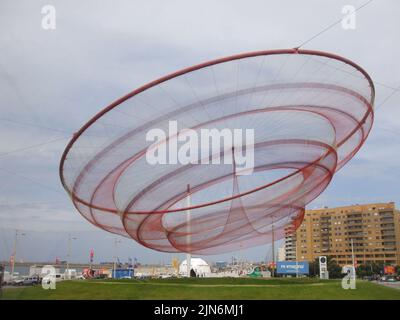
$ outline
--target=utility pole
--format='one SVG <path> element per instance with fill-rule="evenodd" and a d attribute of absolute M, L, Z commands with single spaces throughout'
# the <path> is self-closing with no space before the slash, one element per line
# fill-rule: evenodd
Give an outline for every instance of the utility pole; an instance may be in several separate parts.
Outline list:
<path fill-rule="evenodd" d="M 94 254 L 94 250 L 92 248 L 89 253 L 90 270 L 91 273 L 92 271 L 92 266 Z"/>
<path fill-rule="evenodd" d="M 116 238 L 114 238 L 114 257 L 113 274 L 113 278 L 117 277 L 116 276 L 116 272 L 117 256 L 117 244 L 122 242 L 120 241 L 122 240 L 120 240 Z"/>
<path fill-rule="evenodd" d="M 244 261 L 242 251 L 242 244 L 240 244 L 239 247 L 239 273 L 242 272 L 243 268 Z"/>
<path fill-rule="evenodd" d="M 19 230 L 16 229 L 15 232 L 15 234 L 13 246 L 12 258 L 11 265 L 11 276 L 13 276 L 15 267 L 16 253 L 17 249 L 18 235 L 25 236 L 25 233 L 19 233 Z"/>
<path fill-rule="evenodd" d="M 186 213 L 187 233 L 187 250 L 188 250 L 186 256 L 187 268 L 187 277 L 190 277 L 191 263 L 191 254 L 189 250 L 188 249 L 189 249 L 191 241 L 191 237 L 190 232 L 191 232 L 190 223 L 191 219 L 190 214 L 191 216 L 191 210 L 189 209 L 191 205 L 190 186 L 188 183 L 187 188 L 187 192 L 186 205 L 188 209 L 187 209 Z"/>
<path fill-rule="evenodd" d="M 71 237 L 71 235 L 72 234 L 68 233 L 68 240 L 67 257 L 67 266 L 66 271 L 68 280 L 70 278 L 69 265 L 71 253 L 71 241 L 78 239 L 75 237 Z"/>
<path fill-rule="evenodd" d="M 353 274 L 352 274 L 354 278 L 354 282 L 356 279 L 356 274 L 355 261 L 354 250 L 353 237 L 351 240 L 351 246 L 352 256 Z"/>

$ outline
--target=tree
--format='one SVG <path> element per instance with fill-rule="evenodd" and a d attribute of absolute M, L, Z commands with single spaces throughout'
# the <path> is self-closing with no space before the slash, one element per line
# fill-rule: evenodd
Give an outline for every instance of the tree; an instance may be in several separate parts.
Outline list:
<path fill-rule="evenodd" d="M 320 260 L 316 259 L 313 261 L 309 262 L 309 276 L 312 277 L 319 276 L 319 261 Z"/>
<path fill-rule="evenodd" d="M 342 269 L 332 257 L 328 256 L 327 259 L 327 263 L 329 275 L 329 278 L 335 279 L 338 278 L 343 278 Z"/>
<path fill-rule="evenodd" d="M 400 265 L 396 265 L 395 267 L 395 271 L 397 275 L 400 275 Z"/>
<path fill-rule="evenodd" d="M 357 276 L 361 277 L 377 275 L 378 274 L 383 274 L 383 263 L 381 262 L 378 263 L 374 262 L 370 262 L 368 263 L 362 264 L 357 267 L 356 270 Z"/>
<path fill-rule="evenodd" d="M 372 276 L 374 274 L 373 269 L 371 264 L 361 264 L 356 268 L 356 272 L 357 276 L 362 278 L 368 276 Z"/>

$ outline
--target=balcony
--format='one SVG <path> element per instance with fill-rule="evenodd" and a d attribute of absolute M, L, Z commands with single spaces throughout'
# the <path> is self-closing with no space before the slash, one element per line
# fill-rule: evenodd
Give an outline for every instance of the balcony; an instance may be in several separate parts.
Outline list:
<path fill-rule="evenodd" d="M 393 212 L 389 211 L 389 212 L 387 211 L 385 212 L 380 212 L 379 215 L 381 218 L 393 217 Z"/>
<path fill-rule="evenodd" d="M 330 215 L 328 216 L 322 216 L 321 215 L 320 220 L 323 221 L 331 220 L 331 216 Z"/>
<path fill-rule="evenodd" d="M 361 225 L 351 225 L 346 229 L 351 230 L 357 229 L 361 229 L 364 227 Z"/>
<path fill-rule="evenodd" d="M 380 225 L 382 229 L 393 229 L 393 231 L 395 227 L 394 223 L 383 223 Z"/>
<path fill-rule="evenodd" d="M 381 245 L 385 246 L 389 246 L 393 247 L 396 246 L 396 242 L 394 241 L 385 241 L 381 243 L 383 244 Z"/>
<path fill-rule="evenodd" d="M 384 236 L 395 236 L 395 231 L 393 230 L 384 230 L 386 231 L 381 231 L 381 234 Z"/>
<path fill-rule="evenodd" d="M 362 218 L 362 213 L 351 213 L 353 214 L 348 214 L 347 217 L 348 219 L 357 218 Z"/>
<path fill-rule="evenodd" d="M 356 219 L 358 220 L 351 219 L 353 220 L 348 220 L 346 221 L 347 225 L 362 225 L 363 223 L 362 219 Z"/>
<path fill-rule="evenodd" d="M 387 218 L 381 218 L 380 221 L 386 223 L 394 223 L 394 219 L 393 217 L 389 217 Z"/>
<path fill-rule="evenodd" d="M 364 232 L 356 231 L 349 231 L 348 234 L 350 236 L 354 236 L 355 239 L 357 236 L 364 236 Z"/>

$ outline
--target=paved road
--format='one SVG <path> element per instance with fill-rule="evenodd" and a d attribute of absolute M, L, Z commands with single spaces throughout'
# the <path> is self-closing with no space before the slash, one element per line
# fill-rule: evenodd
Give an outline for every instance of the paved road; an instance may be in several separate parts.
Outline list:
<path fill-rule="evenodd" d="M 378 284 L 393 288 L 398 289 L 400 290 L 400 281 L 394 282 L 388 282 L 372 281 Z"/>

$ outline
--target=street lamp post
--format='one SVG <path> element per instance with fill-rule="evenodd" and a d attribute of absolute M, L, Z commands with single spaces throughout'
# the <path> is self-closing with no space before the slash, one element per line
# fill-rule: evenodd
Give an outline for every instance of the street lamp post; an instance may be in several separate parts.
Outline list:
<path fill-rule="evenodd" d="M 191 229 L 190 224 L 191 216 L 191 210 L 187 209 L 186 212 L 187 235 L 187 247 L 190 247 L 191 241 L 191 234 L 190 236 Z M 187 269 L 187 277 L 191 276 L 190 272 L 191 270 L 191 253 L 188 251 L 186 255 Z M 190 207 L 191 205 L 191 201 L 190 186 L 188 183 L 187 187 L 187 191 L 186 204 L 187 208 L 191 208 Z"/>
<path fill-rule="evenodd" d="M 14 240 L 12 256 L 11 267 L 11 276 L 15 275 L 14 274 L 15 265 L 16 255 L 17 248 L 18 236 L 25 236 L 25 233 L 19 233 L 19 230 L 16 229 L 15 232 L 15 236 Z"/>
<path fill-rule="evenodd" d="M 70 277 L 69 268 L 69 264 L 71 253 L 71 241 L 73 240 L 77 240 L 77 238 L 75 237 L 71 237 L 71 235 L 72 234 L 68 233 L 68 240 L 67 257 L 67 264 L 66 273 L 68 278 Z"/>

